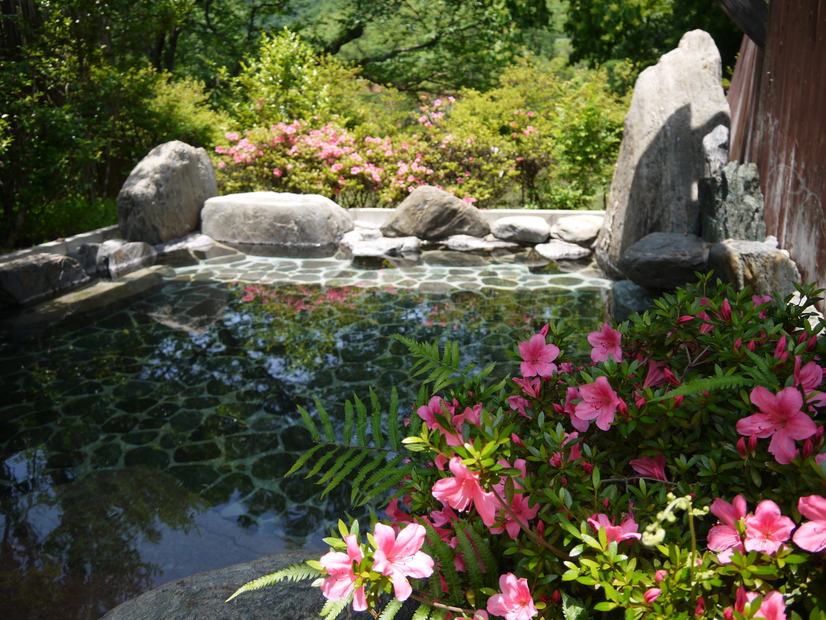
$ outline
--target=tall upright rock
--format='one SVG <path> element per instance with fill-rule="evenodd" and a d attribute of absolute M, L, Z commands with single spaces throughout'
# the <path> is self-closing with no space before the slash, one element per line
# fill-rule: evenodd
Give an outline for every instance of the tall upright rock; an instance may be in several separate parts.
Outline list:
<path fill-rule="evenodd" d="M 623 138 L 609 196 L 604 223 L 596 242 L 595 252 L 599 264 L 608 275 L 617 278 L 624 277 L 618 265 L 624 250 L 652 232 L 698 232 L 698 184 L 705 162 L 702 140 L 716 125 L 730 125 L 730 112 L 722 87 L 722 67 L 719 53 L 710 35 L 702 30 L 685 33 L 676 49 L 662 56 L 657 64 L 644 70 L 637 80 L 630 108 L 625 120 Z"/>

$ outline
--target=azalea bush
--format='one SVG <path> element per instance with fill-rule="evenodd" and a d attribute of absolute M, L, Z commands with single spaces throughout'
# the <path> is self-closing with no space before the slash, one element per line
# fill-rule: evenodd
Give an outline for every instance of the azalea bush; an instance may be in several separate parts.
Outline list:
<path fill-rule="evenodd" d="M 512 349 L 519 373 L 496 383 L 487 381 L 493 366 L 461 365 L 458 344 L 423 344 L 398 336 L 419 359 L 417 369 L 424 378 L 417 402 L 409 413 L 391 392 L 389 415 L 382 412 L 379 394 L 371 394 L 372 414 L 360 400 L 347 404 L 343 421 L 332 418 L 316 403 L 321 431 L 309 411 L 300 411 L 318 445 L 297 461 L 290 473 L 320 474 L 326 493 L 347 477 L 356 505 L 383 498 L 386 517 L 374 516 L 365 537 L 358 522 L 344 523 L 326 540 L 333 549 L 320 558 L 256 580 L 235 594 L 280 580 L 313 577 L 328 601 L 321 614 L 332 618 L 351 603 L 356 610 L 379 609 L 390 594 L 381 618 L 391 618 L 406 599 L 420 602 L 416 618 L 588 618 L 596 616 L 634 618 L 826 618 L 826 450 L 819 414 L 826 404 L 822 384 L 823 324 L 809 319 L 819 291 L 803 286 L 798 302 L 738 292 L 705 278 L 696 286 L 662 297 L 654 310 L 618 326 L 604 325 L 587 336 L 592 348 L 589 361 L 572 357 L 565 347 L 572 334 L 551 325 L 538 326 Z"/>

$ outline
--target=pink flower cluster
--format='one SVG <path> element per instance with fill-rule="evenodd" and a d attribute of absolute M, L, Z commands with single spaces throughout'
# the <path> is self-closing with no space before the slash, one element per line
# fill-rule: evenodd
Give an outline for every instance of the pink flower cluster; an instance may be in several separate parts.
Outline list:
<path fill-rule="evenodd" d="M 331 600 L 341 600 L 353 594 L 353 608 L 357 611 L 363 611 L 367 609 L 365 586 L 371 571 L 388 578 L 392 584 L 396 598 L 401 601 L 407 600 L 413 592 L 407 577 L 418 578 L 427 578 L 433 573 L 434 563 L 432 558 L 421 550 L 426 534 L 425 528 L 418 524 L 410 524 L 397 535 L 392 527 L 377 522 L 372 536 L 375 543 L 372 567 L 364 566 L 365 555 L 355 536 L 351 534 L 346 536 L 347 553 L 332 551 L 322 556 L 319 561 L 328 575 L 322 583 L 321 590 L 325 597 Z"/>

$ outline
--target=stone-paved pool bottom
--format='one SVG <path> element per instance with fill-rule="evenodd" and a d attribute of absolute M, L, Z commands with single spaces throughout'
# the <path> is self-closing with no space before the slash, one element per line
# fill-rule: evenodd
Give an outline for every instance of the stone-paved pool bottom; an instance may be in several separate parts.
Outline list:
<path fill-rule="evenodd" d="M 163 291 L 122 311 L 83 324 L 76 322 L 0 349 L 0 463 L 0 516 L 5 534 L 0 545 L 0 590 L 5 618 L 97 618 L 119 602 L 169 580 L 297 547 L 320 548 L 326 524 L 344 514 L 365 515 L 349 508 L 347 488 L 322 500 L 302 476 L 282 476 L 311 442 L 296 411 L 298 404 L 312 410 L 315 396 L 334 414 L 354 392 L 364 399 L 372 385 L 386 403 L 392 385 L 408 408 L 417 393 L 404 347 L 390 336 L 399 332 L 418 340 L 451 339 L 461 343 L 464 361 L 499 361 L 499 376 L 517 367 L 504 352 L 547 321 L 562 321 L 578 331 L 571 347 L 582 355 L 588 350 L 584 335 L 600 322 L 606 282 L 590 275 L 560 272 L 553 266 L 490 263 L 432 252 L 418 265 L 399 269 L 363 269 L 336 259 L 233 258 L 231 263 L 207 262 L 169 272 Z"/>

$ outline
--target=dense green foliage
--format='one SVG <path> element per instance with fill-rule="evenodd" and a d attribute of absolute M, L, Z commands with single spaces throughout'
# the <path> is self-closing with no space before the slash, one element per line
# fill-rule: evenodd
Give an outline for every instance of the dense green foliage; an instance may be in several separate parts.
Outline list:
<path fill-rule="evenodd" d="M 620 105 L 605 90 L 605 80 L 629 80 L 639 68 L 675 43 L 684 29 L 707 26 L 721 44 L 729 39 L 715 34 L 720 21 L 701 12 L 698 3 L 662 2 L 619 7 L 550 0 L 214 0 L 204 3 L 158 0 L 136 3 L 125 0 L 4 0 L 0 28 L 0 247 L 12 248 L 115 222 L 114 198 L 131 168 L 155 145 L 174 138 L 212 150 L 227 132 L 266 131 L 274 123 L 299 121 L 310 131 L 332 124 L 350 133 L 357 142 L 372 136 L 433 147 L 445 136 L 476 140 L 473 147 L 453 145 L 430 157 L 427 167 L 444 177 L 436 182 L 485 203 L 505 195 L 512 204 L 571 207 L 584 206 L 603 190 L 617 146 Z M 422 93 L 427 103 L 452 94 L 457 103 L 431 132 L 417 126 Z M 517 110 L 536 113 L 535 135 L 510 140 L 506 116 Z M 569 45 L 562 37 L 565 20 L 573 38 L 573 57 L 609 67 L 607 75 L 564 64 Z M 617 23 L 595 19 L 597 8 L 608 10 Z M 472 176 L 459 184 L 459 173 Z"/>
<path fill-rule="evenodd" d="M 575 62 L 582 60 L 599 65 L 606 65 L 614 69 L 615 87 L 621 90 L 631 87 L 638 73 L 647 66 L 656 63 L 659 57 L 677 46 L 682 35 L 689 30 L 701 29 L 711 34 L 721 54 L 724 69 L 733 67 L 743 34 L 712 0 L 569 0 L 570 8 L 565 28 L 571 38 L 573 49 L 571 60 Z"/>

